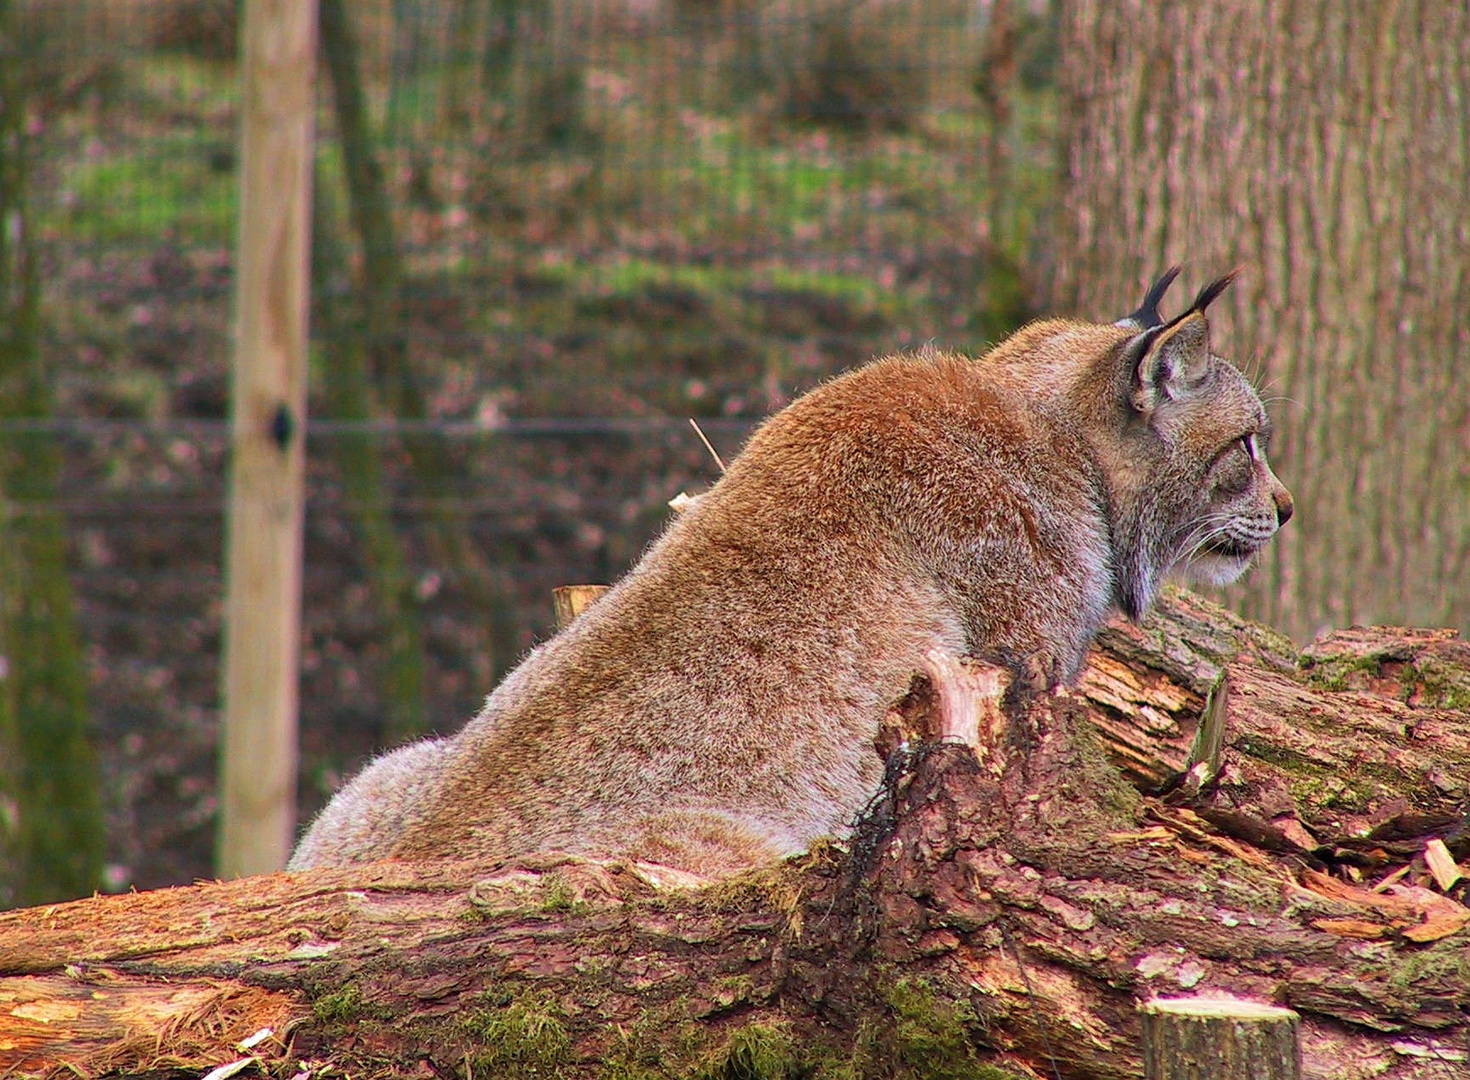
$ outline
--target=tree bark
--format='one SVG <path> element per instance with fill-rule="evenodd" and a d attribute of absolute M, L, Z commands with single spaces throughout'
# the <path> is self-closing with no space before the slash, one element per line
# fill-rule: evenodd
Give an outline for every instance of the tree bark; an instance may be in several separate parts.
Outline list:
<path fill-rule="evenodd" d="M 972 1076 L 985 1063 L 1025 1076 L 1135 1077 L 1143 1070 L 1137 1004 L 1153 998 L 1228 993 L 1298 1011 L 1305 1077 L 1432 1077 L 1463 1069 L 1470 1003 L 1463 880 L 1440 892 L 1421 854 L 1433 837 L 1465 860 L 1470 647 L 1446 632 L 1355 629 L 1298 652 L 1284 639 L 1185 593 L 1171 593 L 1143 624 L 1108 627 L 1079 686 L 1057 697 L 1013 691 L 978 729 L 978 748 L 915 738 L 954 733 L 922 679 L 896 711 L 911 740 L 889 755 L 888 779 L 849 842 L 696 891 L 658 868 L 552 857 L 511 867 L 391 863 L 87 900 L 0 915 L 0 1074 L 200 1069 L 255 1057 L 265 1069 L 337 1067 L 356 1076 Z M 1204 713 L 1225 718 L 1218 754 L 1196 736 Z M 272 1032 L 244 1052 L 235 1045 L 264 1027 Z"/>
<path fill-rule="evenodd" d="M 1256 375 L 1279 426 L 1271 454 L 1301 511 L 1265 556 L 1261 571 L 1231 592 L 1244 610 L 1304 640 L 1324 628 L 1368 621 L 1470 627 L 1470 401 L 1465 387 L 1470 351 L 1463 315 L 1470 303 L 1470 109 L 1470 6 L 1425 0 L 1398 0 L 1378 4 L 1269 2 L 1154 5 L 1078 0 L 1060 6 L 1064 166 L 1051 305 L 1097 317 L 1122 314 L 1157 272 L 1180 260 L 1197 283 L 1238 265 L 1243 278 L 1210 312 L 1220 315 L 1219 347 Z"/>
<path fill-rule="evenodd" d="M 67 569 L 68 526 L 57 507 L 62 458 L 56 440 L 40 426 L 27 431 L 26 422 L 46 421 L 54 412 L 52 384 L 42 358 L 42 271 L 30 200 L 31 171 L 40 143 L 31 126 L 41 114 L 36 41 L 13 3 L 0 0 L 0 418 L 16 427 L 0 445 L 0 905 L 30 904 L 83 894 L 101 882 L 105 843 L 97 764 L 88 736 L 87 673 Z"/>

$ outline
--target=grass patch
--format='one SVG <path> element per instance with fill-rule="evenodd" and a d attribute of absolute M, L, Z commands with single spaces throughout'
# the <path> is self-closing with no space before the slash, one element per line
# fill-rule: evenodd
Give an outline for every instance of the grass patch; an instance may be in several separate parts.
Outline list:
<path fill-rule="evenodd" d="M 232 140 L 174 135 L 81 166 L 71 176 L 61 200 L 66 228 L 101 244 L 154 241 L 163 236 L 187 237 L 190 243 L 217 247 L 233 241 L 237 196 Z"/>

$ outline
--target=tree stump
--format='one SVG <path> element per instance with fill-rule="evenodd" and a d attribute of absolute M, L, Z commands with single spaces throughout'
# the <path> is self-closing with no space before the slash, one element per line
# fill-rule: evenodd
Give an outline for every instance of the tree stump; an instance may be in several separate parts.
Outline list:
<path fill-rule="evenodd" d="M 136 1075 L 237 1063 L 282 1076 L 338 1070 L 356 1077 L 896 1077 L 978 1076 L 983 1065 L 1024 1077 L 1137 1078 L 1144 1070 L 1139 1004 L 1158 997 L 1236 995 L 1298 1012 L 1304 1077 L 1427 1080 L 1463 1070 L 1470 1012 L 1468 883 L 1445 864 L 1470 856 L 1465 807 L 1470 766 L 1470 649 L 1450 632 L 1353 628 L 1300 649 L 1189 594 L 1172 592 L 1144 623 L 1106 628 L 1078 686 L 1060 695 L 1031 694 L 1022 678 L 974 724 L 944 712 L 944 657 L 917 679 L 880 739 L 888 777 L 848 841 L 703 888 L 661 867 L 549 856 L 509 866 L 393 862 L 85 900 L 0 914 L 0 1075 Z M 1207 700 L 1223 725 L 1214 766 L 1200 770 L 1196 742 Z"/>
<path fill-rule="evenodd" d="M 1297 1014 L 1291 1010 L 1231 997 L 1213 998 L 1155 999 L 1140 1006 L 1145 1080 L 1296 1080 L 1300 1075 L 1300 1058 L 1297 1040 Z"/>

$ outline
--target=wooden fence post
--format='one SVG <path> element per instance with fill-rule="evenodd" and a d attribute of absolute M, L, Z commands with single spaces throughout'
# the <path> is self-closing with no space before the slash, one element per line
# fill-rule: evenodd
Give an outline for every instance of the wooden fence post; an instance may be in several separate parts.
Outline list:
<path fill-rule="evenodd" d="M 240 191 L 232 398 L 232 450 L 227 538 L 220 817 L 217 854 L 218 871 L 225 878 L 273 871 L 285 864 L 294 831 L 308 319 L 311 182 L 314 139 L 315 0 L 245 0 L 243 20 Z"/>
<path fill-rule="evenodd" d="M 1141 1004 L 1145 1080 L 1299 1080 L 1298 1014 L 1292 1010 L 1243 999 L 1226 997 L 1218 998 L 1157 999 Z"/>

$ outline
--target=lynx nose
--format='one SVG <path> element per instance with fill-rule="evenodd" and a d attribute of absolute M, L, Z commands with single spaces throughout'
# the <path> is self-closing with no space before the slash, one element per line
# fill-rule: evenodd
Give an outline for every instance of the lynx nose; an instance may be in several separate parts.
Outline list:
<path fill-rule="evenodd" d="M 1283 487 L 1279 487 L 1273 496 L 1276 505 L 1278 524 L 1278 528 L 1285 525 L 1290 519 L 1294 512 L 1294 502 L 1288 490 Z"/>

